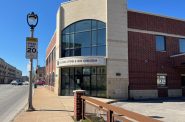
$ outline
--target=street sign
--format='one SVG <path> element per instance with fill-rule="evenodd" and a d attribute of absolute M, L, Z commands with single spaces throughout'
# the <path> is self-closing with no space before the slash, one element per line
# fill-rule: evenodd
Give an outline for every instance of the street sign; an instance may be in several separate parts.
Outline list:
<path fill-rule="evenodd" d="M 38 39 L 37 38 L 33 38 L 27 37 L 26 40 L 26 58 L 29 59 L 37 59 L 38 57 Z"/>

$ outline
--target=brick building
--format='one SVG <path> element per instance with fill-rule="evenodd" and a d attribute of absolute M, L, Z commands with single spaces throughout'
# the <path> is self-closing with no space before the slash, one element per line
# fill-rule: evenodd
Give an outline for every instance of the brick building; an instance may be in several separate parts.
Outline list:
<path fill-rule="evenodd" d="M 45 78 L 46 74 L 46 70 L 45 67 L 43 67 L 37 66 L 36 71 L 36 79 L 40 81 L 45 81 L 46 79 L 45 80 L 46 76 Z"/>
<path fill-rule="evenodd" d="M 15 69 L 17 68 L 11 65 L 1 58 L 0 59 L 0 84 L 7 84 L 11 82 L 11 81 L 16 79 L 21 80 L 22 78 L 22 71 L 21 71 L 17 69 Z"/>
<path fill-rule="evenodd" d="M 185 20 L 178 19 L 169 17 L 130 10 L 127 9 L 127 4 L 126 0 L 75 0 L 64 3 L 62 3 L 57 13 L 57 17 L 56 29 L 46 51 L 46 72 L 48 84 L 52 87 L 56 94 L 61 95 L 72 95 L 74 89 L 81 89 L 86 90 L 87 95 L 99 97 L 133 99 L 153 98 L 164 97 L 176 97 L 185 96 Z"/>
<path fill-rule="evenodd" d="M 50 87 L 50 88 L 53 92 L 54 88 L 55 79 L 56 65 L 56 35 L 55 33 L 51 40 L 47 48 L 46 53 L 46 65 L 45 69 L 46 71 L 45 76 L 46 82 Z"/>

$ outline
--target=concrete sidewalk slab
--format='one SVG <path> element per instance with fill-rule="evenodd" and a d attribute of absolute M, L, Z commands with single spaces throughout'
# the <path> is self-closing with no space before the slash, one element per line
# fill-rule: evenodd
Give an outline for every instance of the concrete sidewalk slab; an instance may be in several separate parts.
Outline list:
<path fill-rule="evenodd" d="M 72 96 L 58 96 L 56 95 L 52 92 L 48 90 L 44 87 L 38 87 L 35 91 L 33 98 L 33 105 L 36 110 L 37 111 L 30 112 L 26 112 L 26 109 L 21 112 L 14 120 L 14 122 L 74 122 L 71 116 L 73 116 L 74 108 L 73 110 L 74 101 Z"/>

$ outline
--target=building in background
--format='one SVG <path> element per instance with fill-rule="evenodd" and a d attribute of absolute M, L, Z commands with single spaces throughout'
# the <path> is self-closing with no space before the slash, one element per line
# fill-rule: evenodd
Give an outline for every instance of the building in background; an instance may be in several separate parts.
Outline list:
<path fill-rule="evenodd" d="M 3 84 L 5 79 L 6 71 L 6 64 L 4 60 L 0 58 L 0 84 Z"/>
<path fill-rule="evenodd" d="M 22 81 L 29 81 L 29 77 L 27 76 L 22 76 Z"/>
<path fill-rule="evenodd" d="M 22 80 L 22 71 L 21 71 L 17 69 L 16 70 L 16 79 Z"/>
<path fill-rule="evenodd" d="M 11 81 L 16 79 L 21 80 L 22 76 L 22 71 L 21 71 L 17 69 L 15 69 L 17 68 L 13 66 L 4 61 L 1 57 L 0 59 L 0 84 L 7 84 L 11 82 Z"/>
<path fill-rule="evenodd" d="M 45 81 L 45 76 L 46 72 L 45 67 L 42 67 L 38 66 L 36 70 L 36 76 L 37 80 L 41 81 Z"/>
<path fill-rule="evenodd" d="M 47 48 L 46 53 L 46 58 L 47 56 L 46 61 L 46 82 L 49 86 L 50 90 L 54 91 L 52 90 L 54 90 L 55 82 L 56 65 L 56 34 L 54 34 L 50 42 L 50 43 Z"/>
<path fill-rule="evenodd" d="M 56 29 L 46 51 L 46 71 L 47 81 L 56 94 L 61 95 L 73 95 L 73 90 L 78 89 L 86 90 L 86 95 L 101 97 L 114 98 L 129 99 L 127 98 L 136 99 L 167 97 L 174 97 L 185 96 L 185 20 L 178 19 L 169 17 L 130 10 L 127 9 L 127 0 L 75 0 L 62 3 L 57 13 L 56 21 Z"/>

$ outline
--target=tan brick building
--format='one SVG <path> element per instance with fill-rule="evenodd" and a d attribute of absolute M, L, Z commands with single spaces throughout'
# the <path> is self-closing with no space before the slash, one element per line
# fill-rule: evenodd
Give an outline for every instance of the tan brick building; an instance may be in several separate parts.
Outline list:
<path fill-rule="evenodd" d="M 1 58 L 0 59 L 0 84 L 4 84 L 5 82 L 5 84 L 9 83 L 13 80 L 17 79 L 21 80 L 22 78 L 22 71 L 21 71 L 17 69 L 15 69 L 17 68 L 9 64 Z"/>
<path fill-rule="evenodd" d="M 137 99 L 149 98 L 168 97 L 177 97 L 185 95 L 185 68 L 184 64 L 185 60 L 185 36 L 184 32 L 185 28 L 185 21 L 163 16 L 150 14 L 143 12 L 139 12 L 127 9 L 127 0 L 74 0 L 68 2 L 62 3 L 57 13 L 56 22 L 56 29 L 46 51 L 46 69 L 47 81 L 51 89 L 58 95 L 73 95 L 73 90 L 78 89 L 86 90 L 86 94 L 91 96 L 113 98 L 119 98 L 126 99 L 130 98 Z"/>

